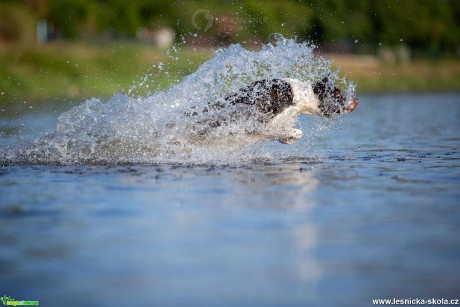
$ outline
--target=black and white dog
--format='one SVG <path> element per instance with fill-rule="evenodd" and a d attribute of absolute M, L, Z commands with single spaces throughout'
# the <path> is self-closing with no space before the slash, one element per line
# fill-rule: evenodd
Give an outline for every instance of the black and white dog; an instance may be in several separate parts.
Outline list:
<path fill-rule="evenodd" d="M 246 131 L 251 134 L 255 133 L 265 139 L 275 139 L 285 144 L 291 144 L 302 137 L 302 130 L 293 128 L 298 116 L 302 114 L 313 115 L 329 118 L 335 114 L 341 114 L 350 112 L 357 108 L 358 102 L 357 98 L 352 98 L 347 101 L 340 89 L 333 86 L 327 77 L 321 81 L 316 83 L 303 82 L 296 79 L 282 79 L 260 80 L 240 89 L 236 93 L 226 97 L 214 103 L 210 103 L 200 112 L 207 113 L 212 117 L 200 122 L 210 128 L 215 128 L 237 120 L 243 117 L 256 116 L 256 120 L 264 126 L 263 131 Z M 195 109 L 185 115 L 194 116 L 200 115 Z M 218 115 L 225 109 L 232 110 L 225 113 L 225 117 Z M 203 129 L 200 134 L 208 133 L 209 129 Z M 212 115 L 214 111 L 216 116 Z"/>

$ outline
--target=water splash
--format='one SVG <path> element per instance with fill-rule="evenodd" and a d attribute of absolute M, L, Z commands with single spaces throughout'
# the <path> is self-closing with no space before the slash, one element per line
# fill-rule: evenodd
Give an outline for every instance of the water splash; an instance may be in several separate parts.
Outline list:
<path fill-rule="evenodd" d="M 328 75 L 333 84 L 345 89 L 346 96 L 354 95 L 354 86 L 339 76 L 339 72 L 331 69 L 331 62 L 313 53 L 315 47 L 309 43 L 301 43 L 278 36 L 258 51 L 248 50 L 237 44 L 217 51 L 211 59 L 201 65 L 198 70 L 179 81 L 168 90 L 158 90 L 146 96 L 134 96 L 135 91 L 141 87 L 155 88 L 155 79 L 164 74 L 168 74 L 168 69 L 160 64 L 157 74 L 150 73 L 126 94 L 116 94 L 106 101 L 95 98 L 91 99 L 59 116 L 57 126 L 54 132 L 27 145 L 7 150 L 1 160 L 13 163 L 54 163 L 63 164 L 86 163 L 94 164 L 105 163 L 115 164 L 126 163 L 179 163 L 183 164 L 234 163 L 257 160 L 268 160 L 278 157 L 292 156 L 292 147 L 265 141 L 244 132 L 260 129 L 260 123 L 254 119 L 246 117 L 217 128 L 204 135 L 200 133 L 205 116 L 225 116 L 225 114 L 200 114 L 196 116 L 184 116 L 187 112 L 204 108 L 207 104 L 232 93 L 256 80 L 276 78 L 294 78 L 305 81 L 315 82 Z M 303 148 L 295 147 L 297 151 L 305 151 L 309 139 L 326 126 L 318 121 L 317 127 L 304 134 Z M 167 55 L 173 57 L 174 50 Z"/>

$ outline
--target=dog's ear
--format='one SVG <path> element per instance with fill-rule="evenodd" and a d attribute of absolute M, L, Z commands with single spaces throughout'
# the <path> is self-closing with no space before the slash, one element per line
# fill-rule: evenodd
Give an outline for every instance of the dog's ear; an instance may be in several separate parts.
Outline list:
<path fill-rule="evenodd" d="M 313 85 L 313 90 L 317 97 L 320 101 L 323 101 L 326 95 L 326 86 L 328 81 L 328 77 L 325 77 L 322 81 L 318 82 Z"/>

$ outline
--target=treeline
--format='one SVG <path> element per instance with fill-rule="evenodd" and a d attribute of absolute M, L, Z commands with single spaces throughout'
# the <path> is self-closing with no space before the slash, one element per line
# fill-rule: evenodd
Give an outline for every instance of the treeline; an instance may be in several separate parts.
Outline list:
<path fill-rule="evenodd" d="M 460 0 L 319 0 L 299 1 L 251 0 L 231 1 L 205 0 L 201 1 L 139 0 L 0 0 L 0 40 L 7 41 L 24 34 L 24 22 L 28 20 L 46 20 L 56 38 L 67 39 L 94 38 L 108 37 L 113 38 L 136 38 L 142 28 L 153 29 L 168 27 L 175 31 L 177 40 L 193 37 L 217 44 L 247 41 L 266 41 L 271 33 L 280 33 L 286 36 L 312 40 L 320 44 L 358 44 L 367 48 L 378 48 L 378 46 L 394 46 L 403 44 L 413 49 L 456 53 L 460 47 L 458 34 L 460 29 Z"/>

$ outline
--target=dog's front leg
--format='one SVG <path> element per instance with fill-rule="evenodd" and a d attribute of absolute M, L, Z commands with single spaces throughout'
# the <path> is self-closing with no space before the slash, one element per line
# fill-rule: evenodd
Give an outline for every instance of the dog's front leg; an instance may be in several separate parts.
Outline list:
<path fill-rule="evenodd" d="M 302 137 L 302 131 L 298 129 L 293 128 L 297 119 L 299 112 L 298 108 L 294 107 L 289 107 L 281 113 L 276 116 L 270 120 L 266 127 L 268 134 L 273 136 L 271 138 L 279 141 L 284 144 L 291 144 L 298 140 Z"/>

